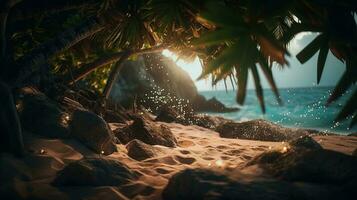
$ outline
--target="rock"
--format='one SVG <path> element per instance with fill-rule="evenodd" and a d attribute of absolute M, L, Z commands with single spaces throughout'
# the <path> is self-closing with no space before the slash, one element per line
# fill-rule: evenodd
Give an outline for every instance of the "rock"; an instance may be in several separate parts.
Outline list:
<path fill-rule="evenodd" d="M 222 124 L 230 122 L 234 122 L 231 120 L 229 120 L 222 117 L 217 116 L 213 116 L 201 114 L 197 114 L 193 116 L 191 120 L 192 122 L 192 124 L 206 128 L 214 130 L 219 126 Z"/>
<path fill-rule="evenodd" d="M 322 148 L 322 146 L 311 137 L 309 136 L 302 136 L 289 142 L 290 146 L 290 147 L 295 148 L 305 148 L 313 150 L 321 150 Z"/>
<path fill-rule="evenodd" d="M 194 105 L 194 109 L 195 111 L 204 112 L 218 112 L 222 113 L 232 112 L 236 112 L 240 110 L 239 108 L 231 108 L 227 107 L 222 103 L 219 101 L 214 97 L 208 100 L 206 100 L 202 95 L 198 95 L 200 96 L 197 96 L 193 105 Z"/>
<path fill-rule="evenodd" d="M 357 148 L 353 151 L 352 156 L 356 156 L 357 158 Z"/>
<path fill-rule="evenodd" d="M 133 136 L 132 131 L 130 127 L 130 125 L 125 125 L 124 127 L 120 127 L 115 129 L 113 132 L 118 141 L 116 142 L 119 144 L 126 144 L 132 140 L 133 140 Z"/>
<path fill-rule="evenodd" d="M 164 106 L 160 109 L 159 113 L 156 118 L 155 121 L 160 121 L 169 123 L 182 121 L 184 120 L 177 111 L 172 108 Z"/>
<path fill-rule="evenodd" d="M 357 137 L 357 132 L 352 133 L 348 134 L 348 136 L 353 136 Z"/>
<path fill-rule="evenodd" d="M 127 183 L 138 178 L 137 174 L 126 166 L 126 165 L 117 160 L 113 159 L 105 158 L 86 158 L 81 160 L 73 162 L 69 164 L 62 170 L 58 173 L 53 183 L 54 185 L 59 186 L 119 186 Z"/>
<path fill-rule="evenodd" d="M 160 145 L 170 147 L 174 147 L 177 145 L 177 141 L 175 137 L 168 127 L 164 125 L 159 125 L 152 121 L 145 119 L 139 115 L 133 116 L 134 122 L 130 125 L 122 129 L 115 131 L 115 136 L 119 139 L 121 143 L 126 144 L 130 141 L 136 139 L 140 140 L 145 143 L 152 145 Z"/>
<path fill-rule="evenodd" d="M 130 141 L 126 146 L 128 152 L 128 156 L 136 160 L 140 160 L 139 161 L 154 157 L 158 154 L 157 153 L 154 147 L 152 147 L 152 146 L 142 142 L 139 140 L 135 139 L 131 141 Z"/>
<path fill-rule="evenodd" d="M 195 125 L 210 129 L 214 129 L 220 125 L 227 122 L 233 122 L 233 121 L 225 119 L 221 117 L 202 114 L 189 114 L 185 116 L 180 115 L 175 109 L 167 107 L 163 107 L 156 118 L 155 121 L 160 121 L 168 123 L 172 123 L 172 122 L 181 124 L 186 125 Z"/>
<path fill-rule="evenodd" d="M 200 199 L 221 200 L 221 199 L 228 200 L 234 200 L 238 199 L 243 200 L 258 200 L 263 199 L 276 200 L 285 199 L 283 200 L 304 199 L 309 199 L 308 197 L 314 195 L 310 193 L 317 193 L 321 199 L 328 197 L 327 190 L 320 189 L 318 190 L 316 186 L 313 191 L 305 192 L 303 190 L 306 185 L 295 186 L 293 184 L 281 181 L 268 179 L 253 180 L 247 181 L 234 180 L 227 175 L 221 173 L 208 170 L 198 169 L 186 169 L 172 176 L 167 185 L 163 191 L 162 196 L 164 200 Z"/>
<path fill-rule="evenodd" d="M 73 113 L 70 123 L 71 135 L 79 140 L 92 150 L 99 154 L 109 155 L 110 154 L 117 151 L 112 132 L 108 125 L 102 118 L 91 112 L 87 111 L 78 110 Z"/>
<path fill-rule="evenodd" d="M 124 123 L 128 120 L 122 116 L 117 112 L 115 112 L 110 110 L 106 110 L 103 117 L 107 123 Z"/>
<path fill-rule="evenodd" d="M 344 184 L 357 179 L 357 158 L 352 156 L 329 150 L 312 150 L 304 148 L 300 148 L 298 149 L 292 149 L 285 153 L 275 151 L 271 152 L 266 152 L 258 156 L 248 163 L 248 166 L 256 164 L 260 165 L 268 173 L 277 178 L 289 181 L 299 181 L 326 184 Z"/>
<path fill-rule="evenodd" d="M 175 62 L 159 53 L 153 53 L 140 56 L 134 61 L 130 60 L 123 63 L 123 67 L 119 75 L 111 93 L 110 96 L 112 100 L 119 103 L 125 107 L 129 108 L 136 104 L 140 104 L 149 109 L 154 113 L 158 114 L 162 106 L 168 106 L 182 109 L 184 111 L 179 114 L 195 111 L 228 112 L 233 111 L 237 111 L 237 108 L 228 108 L 216 99 L 212 99 L 208 101 L 203 96 L 199 94 L 193 80 L 190 77 L 188 73 L 175 64 Z"/>
<path fill-rule="evenodd" d="M 300 137 L 300 136 L 304 136 L 309 134 L 309 132 L 304 130 L 285 128 L 267 121 L 259 119 L 260 120 L 255 120 L 244 122 L 231 122 L 225 123 L 217 127 L 216 130 L 220 135 L 221 137 L 228 138 L 251 139 L 251 140 L 274 141 L 285 141 Z"/>
<path fill-rule="evenodd" d="M 8 152 L 21 157 L 24 153 L 24 146 L 23 142 L 22 131 L 19 118 L 16 109 L 13 96 L 11 91 L 9 87 L 4 83 L 0 81 L 0 103 L 1 107 L 0 112 L 0 152 Z"/>
<path fill-rule="evenodd" d="M 40 92 L 35 89 L 31 88 L 22 88 L 19 94 L 19 97 L 17 101 L 17 107 L 22 125 L 24 129 L 36 134 L 46 137 L 55 138 L 69 138 L 68 118 L 68 114 L 62 111 L 57 103 L 53 101 Z"/>

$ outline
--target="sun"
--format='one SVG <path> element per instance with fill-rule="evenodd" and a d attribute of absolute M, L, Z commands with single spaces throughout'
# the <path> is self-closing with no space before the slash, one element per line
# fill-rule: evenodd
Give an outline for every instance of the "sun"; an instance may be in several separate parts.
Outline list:
<path fill-rule="evenodd" d="M 175 54 L 167 49 L 166 49 L 162 51 L 162 55 L 164 55 L 164 56 L 172 59 L 176 64 L 187 72 L 191 77 L 191 78 L 195 80 L 196 79 L 201 75 L 202 71 L 202 65 L 200 59 L 196 56 L 194 60 L 190 62 L 184 61 L 186 60 L 181 59 Z"/>

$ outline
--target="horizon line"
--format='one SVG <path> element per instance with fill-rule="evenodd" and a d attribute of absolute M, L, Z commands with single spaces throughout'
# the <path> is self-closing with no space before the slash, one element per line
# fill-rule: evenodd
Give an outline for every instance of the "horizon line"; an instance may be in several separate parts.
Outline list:
<path fill-rule="evenodd" d="M 332 86 L 310 86 L 312 87 L 307 86 L 303 86 L 289 87 L 281 87 L 277 89 L 293 89 L 291 88 L 297 89 L 314 88 L 332 88 L 336 86 L 334 85 L 330 85 Z M 211 88 L 213 89 L 205 90 L 199 90 L 197 89 L 198 92 L 202 92 L 215 91 L 224 91 L 227 89 L 221 88 L 223 89 L 217 89 Z M 228 91 L 236 91 L 237 89 L 230 88 L 228 89 L 227 90 Z M 263 88 L 263 90 L 268 89 L 268 90 L 272 88 L 266 87 L 268 88 Z M 255 88 L 248 88 L 250 89 L 246 89 L 249 90 L 255 90 Z"/>

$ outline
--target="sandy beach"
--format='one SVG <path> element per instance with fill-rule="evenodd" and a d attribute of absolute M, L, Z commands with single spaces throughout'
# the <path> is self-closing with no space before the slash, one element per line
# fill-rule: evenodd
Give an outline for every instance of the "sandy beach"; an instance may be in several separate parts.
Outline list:
<path fill-rule="evenodd" d="M 75 140 L 49 139 L 39 137 L 29 133 L 25 133 L 25 147 L 30 153 L 25 158 L 20 160 L 6 154 L 1 155 L 1 176 L 6 177 L 9 181 L 2 185 L 1 194 L 20 198 L 51 199 L 162 199 L 162 192 L 171 177 L 178 172 L 187 169 L 196 169 L 194 168 L 217 170 L 232 177 L 247 174 L 254 176 L 260 176 L 258 168 L 244 168 L 247 163 L 262 152 L 275 150 L 283 152 L 290 148 L 288 142 L 271 142 L 221 138 L 217 132 L 197 126 L 186 126 L 174 123 L 163 123 L 170 128 L 177 140 L 178 147 L 172 148 L 156 145 L 152 146 L 156 156 L 139 161 L 129 157 L 126 146 L 121 144 L 117 145 L 118 151 L 108 156 L 99 155 L 94 153 Z M 84 158 L 101 157 L 111 158 L 126 164 L 128 168 L 134 172 L 138 178 L 118 186 L 78 186 L 56 187 L 51 184 L 55 178 L 57 173 L 70 163 Z M 314 136 L 314 138 L 323 148 L 351 155 L 357 147 L 357 137 L 349 136 Z M 111 124 L 112 129 L 117 128 L 118 124 Z"/>

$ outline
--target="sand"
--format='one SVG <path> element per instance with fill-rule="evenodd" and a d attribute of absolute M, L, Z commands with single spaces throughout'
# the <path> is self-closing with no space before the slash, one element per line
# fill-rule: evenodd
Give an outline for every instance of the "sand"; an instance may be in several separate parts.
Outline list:
<path fill-rule="evenodd" d="M 161 123 L 168 126 L 176 137 L 178 142 L 178 147 L 171 148 L 155 145 L 159 153 L 156 157 L 147 159 L 142 161 L 137 161 L 127 156 L 127 151 L 124 145 L 117 145 L 118 152 L 107 156 L 117 159 L 126 164 L 140 175 L 139 179 L 122 186 L 114 187 L 68 187 L 59 189 L 50 185 L 56 174 L 60 170 L 68 163 L 87 157 L 97 157 L 102 156 L 93 153 L 78 142 L 74 140 L 46 139 L 39 138 L 29 133 L 25 134 L 25 144 L 27 149 L 31 151 L 31 155 L 21 160 L 14 159 L 10 156 L 3 156 L 3 160 L 7 161 L 10 168 L 25 174 L 27 176 L 31 177 L 29 181 L 20 181 L 16 184 L 17 191 L 25 196 L 30 194 L 41 196 L 47 195 L 53 199 L 60 198 L 65 198 L 69 193 L 71 197 L 77 198 L 100 199 L 161 199 L 161 192 L 167 184 L 170 177 L 174 174 L 186 168 L 211 168 L 230 171 L 240 169 L 251 159 L 264 151 L 275 149 L 284 151 L 284 147 L 288 147 L 288 142 L 270 142 L 247 140 L 220 138 L 218 133 L 198 126 L 186 126 L 174 123 Z M 347 154 L 351 154 L 357 147 L 357 137 L 347 136 L 315 136 L 314 139 L 320 143 L 324 148 L 341 152 Z M 113 124 L 110 126 L 114 129 L 117 125 Z"/>

